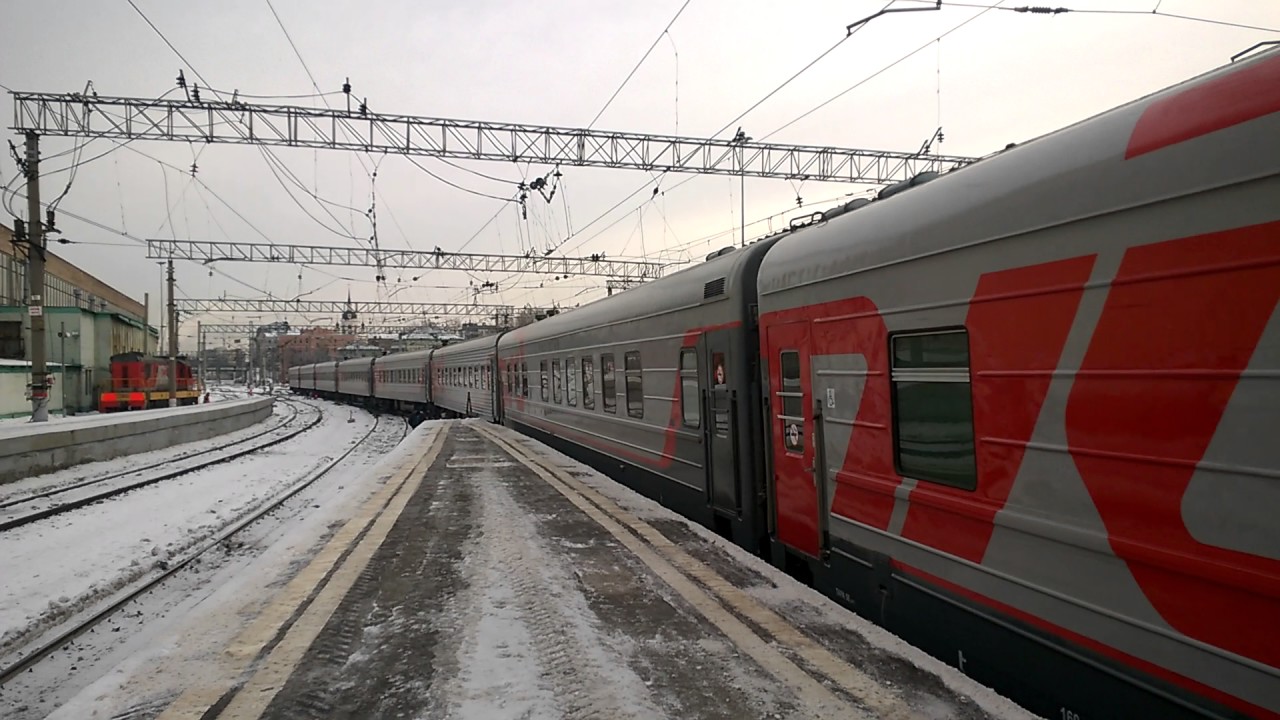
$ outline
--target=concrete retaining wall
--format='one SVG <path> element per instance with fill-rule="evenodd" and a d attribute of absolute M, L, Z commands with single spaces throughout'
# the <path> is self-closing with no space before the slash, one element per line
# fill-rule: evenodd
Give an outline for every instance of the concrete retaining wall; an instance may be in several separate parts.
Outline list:
<path fill-rule="evenodd" d="M 264 397 L 190 406 L 62 419 L 44 424 L 7 424 L 0 429 L 0 483 L 14 481 L 83 463 L 108 459 L 205 439 L 245 428 L 271 416 L 274 398 Z"/>

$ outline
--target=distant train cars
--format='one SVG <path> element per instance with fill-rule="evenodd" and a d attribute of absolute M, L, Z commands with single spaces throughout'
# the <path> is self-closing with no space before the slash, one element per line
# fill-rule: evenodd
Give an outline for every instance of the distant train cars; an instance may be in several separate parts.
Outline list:
<path fill-rule="evenodd" d="M 113 355 L 110 362 L 110 387 L 99 395 L 98 410 L 104 413 L 160 407 L 167 407 L 169 403 L 169 376 L 170 362 L 167 358 L 147 356 L 137 352 Z M 187 362 L 180 358 L 176 361 L 177 373 L 177 387 L 176 396 L 179 405 L 190 405 L 198 403 L 200 394 L 199 386 Z"/>
<path fill-rule="evenodd" d="M 939 177 L 926 175 L 744 248 L 714 254 L 697 266 L 526 327 L 428 352 L 294 368 L 293 387 L 372 405 L 499 421 L 540 439 L 706 525 L 1043 716 L 1055 718 L 1280 718 L 1280 369 L 1280 52 L 1272 50 Z"/>

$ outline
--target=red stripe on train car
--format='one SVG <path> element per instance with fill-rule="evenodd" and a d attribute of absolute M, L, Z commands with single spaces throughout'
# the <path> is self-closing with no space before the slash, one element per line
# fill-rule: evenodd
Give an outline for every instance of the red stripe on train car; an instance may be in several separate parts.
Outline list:
<path fill-rule="evenodd" d="M 965 325 L 969 333 L 974 423 L 980 430 L 976 452 L 982 480 L 974 491 L 932 483 L 919 483 L 912 491 L 903 536 L 977 563 L 982 561 L 994 530 L 994 517 L 1006 504 L 1062 354 L 1096 256 L 1091 255 L 982 274 L 972 299 Z"/>
<path fill-rule="evenodd" d="M 1280 666 L 1280 644 L 1273 620 L 1280 616 L 1280 560 L 1208 543 L 1192 534 L 1184 519 L 1186 493 L 1271 319 L 1280 300 L 1280 221 L 1130 248 L 1125 254 L 1066 402 L 1065 431 L 1074 463 L 1107 529 L 1111 548 L 1123 559 L 1154 608 L 1172 627 L 1193 638 L 1275 667 Z M 1271 441 L 1275 434 L 1260 407 L 1247 436 L 1234 437 L 1235 443 Z"/>
<path fill-rule="evenodd" d="M 1125 158 L 1129 159 L 1276 112 L 1280 112 L 1280 52 L 1256 63 L 1152 102 L 1143 112 L 1135 126 L 1126 149 Z"/>
<path fill-rule="evenodd" d="M 1133 668 L 1253 717 L 1276 720 L 1280 715 L 1225 692 L 1169 670 L 1156 664 L 1124 652 L 1086 636 L 1077 633 L 1013 606 L 999 602 L 951 581 L 895 559 L 893 566 L 905 575 L 915 576 L 916 580 L 942 589 L 967 600 L 972 604 L 980 606 L 1067 641 L 1127 666 Z"/>

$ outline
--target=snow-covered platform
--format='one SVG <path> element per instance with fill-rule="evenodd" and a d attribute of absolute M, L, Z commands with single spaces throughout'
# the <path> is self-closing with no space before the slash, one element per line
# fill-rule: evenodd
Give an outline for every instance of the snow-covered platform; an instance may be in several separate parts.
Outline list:
<path fill-rule="evenodd" d="M 53 419 L 47 423 L 9 422 L 0 424 L 0 484 L 88 462 L 103 460 L 208 438 L 250 426 L 271 415 L 273 398 L 265 397 L 191 406 Z"/>
<path fill-rule="evenodd" d="M 237 625 L 234 633 L 206 633 L 191 610 L 189 633 L 150 638 L 148 652 L 133 656 L 64 710 L 102 709 L 107 717 L 210 718 L 679 718 L 1025 718 L 1021 709 L 720 539 L 587 468 L 512 431 L 473 420 L 424 423 L 369 475 L 375 489 L 302 558 L 290 560 L 290 574 L 262 586 L 263 598 L 239 598 L 219 615 Z M 123 716 L 111 700 L 122 697 L 132 706 Z"/>

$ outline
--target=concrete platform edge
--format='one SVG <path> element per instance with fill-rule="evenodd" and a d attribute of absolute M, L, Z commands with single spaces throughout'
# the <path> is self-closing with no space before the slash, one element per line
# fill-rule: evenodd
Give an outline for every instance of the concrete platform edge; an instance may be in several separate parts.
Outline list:
<path fill-rule="evenodd" d="M 105 460 L 210 438 L 245 428 L 269 418 L 275 398 L 263 397 L 190 407 L 181 413 L 146 411 L 121 415 L 116 423 L 61 428 L 51 425 L 47 432 L 0 438 L 0 484 L 6 483 L 88 462 Z"/>

